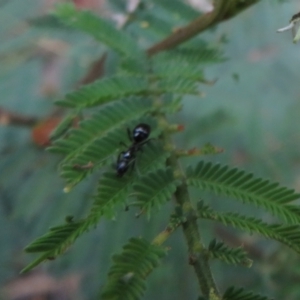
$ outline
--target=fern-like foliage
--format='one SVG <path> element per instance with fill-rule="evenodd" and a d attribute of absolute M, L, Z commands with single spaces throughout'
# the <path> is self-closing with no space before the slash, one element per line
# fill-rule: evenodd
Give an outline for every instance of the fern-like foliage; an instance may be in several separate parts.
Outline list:
<path fill-rule="evenodd" d="M 224 294 L 222 299 L 225 300 L 275 300 L 270 298 L 256 294 L 255 294 L 252 292 L 248 292 L 241 288 L 238 289 L 234 287 L 229 287 Z"/>
<path fill-rule="evenodd" d="M 152 59 L 152 70 L 155 77 L 162 78 L 179 77 L 188 79 L 192 81 L 199 82 L 207 82 L 207 80 L 205 79 L 203 67 L 210 63 L 216 63 L 222 61 L 223 59 L 220 53 L 208 48 L 204 44 L 203 47 L 200 47 L 198 53 L 190 52 L 187 56 L 187 51 L 181 50 L 175 51 L 171 51 L 167 54 L 163 53 L 158 55 Z"/>
<path fill-rule="evenodd" d="M 235 213 L 219 213 L 214 211 L 208 206 L 204 205 L 203 201 L 198 202 L 198 213 L 200 218 L 202 218 L 220 222 L 226 226 L 232 226 L 239 229 L 246 231 L 250 233 L 257 233 L 267 238 L 270 238 L 278 241 L 286 245 L 298 253 L 300 253 L 300 230 L 299 225 L 267 224 L 258 219 L 252 217 L 248 217 Z"/>
<path fill-rule="evenodd" d="M 151 111 L 152 103 L 147 99 L 137 99 L 129 99 L 110 104 L 101 109 L 88 119 L 80 123 L 79 128 L 71 131 L 67 137 L 57 140 L 49 150 L 56 153 L 60 153 L 65 155 L 64 160 L 60 163 L 61 174 L 66 180 L 68 184 L 72 186 L 78 183 L 87 175 L 92 171 L 88 169 L 81 169 L 75 166 L 87 165 L 90 161 L 96 170 L 108 161 L 107 160 L 120 146 L 120 142 L 128 143 L 128 138 L 126 133 L 126 129 L 134 120 L 138 120 L 147 112 Z"/>
<path fill-rule="evenodd" d="M 252 260 L 247 257 L 247 254 L 245 250 L 241 247 L 235 248 L 231 248 L 226 245 L 222 242 L 217 242 L 215 238 L 210 243 L 208 248 L 210 256 L 213 258 L 218 259 L 225 262 L 224 263 L 241 265 L 247 267 L 251 267 L 252 263 Z"/>
<path fill-rule="evenodd" d="M 289 204 L 294 200 L 299 199 L 300 195 L 293 190 L 285 187 L 280 187 L 278 183 L 272 183 L 268 180 L 264 180 L 259 178 L 254 178 L 253 174 L 235 168 L 231 168 L 217 164 L 202 161 L 194 168 L 187 169 L 188 185 L 197 187 L 202 190 L 212 191 L 219 195 L 229 196 L 235 199 L 261 207 L 265 208 L 269 212 L 281 219 L 288 224 L 300 224 L 300 210 L 299 206 Z"/>
<path fill-rule="evenodd" d="M 113 299 L 136 300 L 141 299 L 145 290 L 145 278 L 152 272 L 154 268 L 158 266 L 160 259 L 165 256 L 166 252 L 162 247 L 151 244 L 145 240 L 140 238 L 132 238 L 124 247 L 122 253 L 118 255 L 114 255 L 113 258 L 114 263 L 109 271 L 107 283 L 104 287 L 102 292 L 101 299 Z"/>
<path fill-rule="evenodd" d="M 121 178 L 117 177 L 115 172 L 109 171 L 103 174 L 100 179 L 98 189 L 94 198 L 94 202 L 90 211 L 87 217 L 81 221 L 69 223 L 52 228 L 50 232 L 39 238 L 24 249 L 30 253 L 43 253 L 22 271 L 28 271 L 45 260 L 50 257 L 55 257 L 62 253 L 75 242 L 78 237 L 88 230 L 96 226 L 103 216 L 110 218 L 115 216 L 116 207 L 121 205 L 126 206 L 129 194 L 134 194 L 133 185 L 135 182 L 137 187 L 145 185 L 145 176 L 140 177 L 140 174 L 146 174 L 151 170 L 155 173 L 150 173 L 150 177 L 156 174 L 159 174 L 161 188 L 160 193 L 152 194 L 150 204 L 143 206 L 143 202 L 138 203 L 142 210 L 146 209 L 148 215 L 150 215 L 150 209 L 154 206 L 158 206 L 163 202 L 168 200 L 176 186 L 177 181 L 173 179 L 172 174 L 169 170 L 163 172 L 160 168 L 165 165 L 166 160 L 170 154 L 162 149 L 162 144 L 152 141 L 146 145 L 144 150 L 137 159 L 139 174 L 130 173 Z M 156 168 L 159 171 L 155 172 Z"/>
<path fill-rule="evenodd" d="M 168 195 L 170 198 L 170 189 L 173 189 L 176 182 L 173 178 L 171 173 L 163 171 L 160 168 L 165 165 L 166 160 L 170 154 L 167 152 L 163 151 L 161 144 L 153 142 L 148 144 L 143 152 L 137 157 L 137 170 L 138 174 L 132 174 L 125 175 L 122 179 L 116 176 L 115 172 L 110 172 L 104 173 L 100 179 L 98 188 L 90 214 L 88 218 L 100 220 L 98 219 L 104 215 L 111 218 L 115 215 L 115 208 L 118 204 L 126 206 L 128 203 L 126 202 L 130 194 L 137 196 L 138 200 L 144 194 L 136 195 L 135 188 L 144 185 L 148 173 L 151 169 L 154 173 L 149 173 L 150 177 L 154 174 L 160 174 L 161 185 L 166 188 L 154 195 L 152 194 L 151 201 L 152 205 L 158 205 L 164 200 L 168 200 Z M 135 201 L 135 204 L 139 203 L 139 207 L 143 210 L 143 202 L 139 202 Z M 149 215 L 151 206 L 146 206 Z"/>
<path fill-rule="evenodd" d="M 133 39 L 128 35 L 114 27 L 111 23 L 100 18 L 88 11 L 80 11 L 75 8 L 75 6 L 69 3 L 66 3 L 58 5 L 55 11 L 55 16 L 71 27 L 75 28 L 87 33 L 106 45 L 124 55 L 127 56 L 140 54 L 139 49 Z"/>
<path fill-rule="evenodd" d="M 179 184 L 179 181 L 174 179 L 171 169 L 167 169 L 163 170 L 160 169 L 154 172 L 149 173 L 140 179 L 134 186 L 134 191 L 136 196 L 138 200 L 137 203 L 141 210 L 149 215 L 150 211 L 154 206 L 158 206 L 164 203 L 170 199 L 174 193 L 176 189 L 176 185 Z"/>
<path fill-rule="evenodd" d="M 86 227 L 84 221 L 79 221 L 77 222 L 72 222 L 59 226 L 51 228 L 49 232 L 43 236 L 39 238 L 25 248 L 25 251 L 29 253 L 42 253 L 40 256 L 25 268 L 21 272 L 26 272 L 33 268 L 42 262 L 47 259 L 52 259 L 61 254 L 65 252 L 68 248 L 80 234 L 86 230 Z"/>
<path fill-rule="evenodd" d="M 198 240 L 196 225 L 191 225 L 189 217 L 208 219 L 251 233 L 255 233 L 281 242 L 300 254 L 300 208 L 292 203 L 300 196 L 292 190 L 259 178 L 238 169 L 202 161 L 195 167 L 188 168 L 186 174 L 178 168 L 177 161 L 179 157 L 221 152 L 209 145 L 202 149 L 186 151 L 175 149 L 168 136 L 181 126 L 168 124 L 166 114 L 177 112 L 181 107 L 181 97 L 187 95 L 200 95 L 200 83 L 211 83 L 205 79 L 203 67 L 208 64 L 223 61 L 223 57 L 219 52 L 208 47 L 203 43 L 198 43 L 196 48 L 183 47 L 152 57 L 147 57 L 135 38 L 115 28 L 113 24 L 96 16 L 90 12 L 78 10 L 71 4 L 61 4 L 54 15 L 69 26 L 87 33 L 118 54 L 119 64 L 116 72 L 109 77 L 103 78 L 69 93 L 56 104 L 72 110 L 52 135 L 53 143 L 49 150 L 64 156 L 59 167 L 61 175 L 67 183 L 68 190 L 96 171 L 100 171 L 98 183 L 90 211 L 85 218 L 78 221 L 70 221 L 63 225 L 51 228 L 49 232 L 29 245 L 25 250 L 30 253 L 40 253 L 39 257 L 23 270 L 29 270 L 43 261 L 57 256 L 63 253 L 86 231 L 98 225 L 103 217 L 111 218 L 116 216 L 117 208 L 122 207 L 136 206 L 149 217 L 154 209 L 159 208 L 175 196 L 183 199 L 176 199 L 178 206 L 176 210 L 176 225 L 169 226 L 155 238 L 152 244 L 141 238 L 132 238 L 124 247 L 122 253 L 113 257 L 113 265 L 108 275 L 108 280 L 102 291 L 102 299 L 116 299 L 133 300 L 141 298 L 145 290 L 145 280 L 166 253 L 165 249 L 160 246 L 175 229 L 182 224 L 189 244 L 193 244 L 191 253 L 196 249 L 205 249 Z M 196 187 L 202 191 L 210 191 L 222 196 L 226 196 L 263 208 L 287 224 L 267 224 L 258 219 L 234 213 L 220 213 L 213 210 L 202 202 L 198 203 L 197 214 L 188 198 L 188 186 Z M 166 13 L 159 16 L 150 16 L 149 11 L 144 14 L 145 20 L 152 20 L 158 26 L 150 28 L 161 32 L 171 32 L 174 20 L 173 16 L 168 12 L 183 13 L 187 19 L 195 15 L 194 11 L 180 1 L 155 1 L 155 5 Z M 215 258 L 231 264 L 239 264 L 250 268 L 251 262 L 243 248 L 233 249 L 220 242 L 213 240 L 206 251 L 199 259 L 206 259 L 202 264 L 210 274 L 206 261 L 210 258 Z M 151 128 L 150 139 L 137 146 L 127 135 L 138 123 L 148 123 Z M 237 300 L 266 300 L 267 298 L 231 288 L 225 292 L 223 299 Z M 123 176 L 118 176 L 116 170 L 117 156 L 121 157 L 128 149 L 134 154 L 129 159 L 129 167 Z M 210 280 L 209 274 L 203 279 Z"/>
<path fill-rule="evenodd" d="M 65 107 L 76 108 L 86 108 L 104 104 L 116 100 L 131 96 L 150 96 L 161 95 L 165 93 L 172 93 L 180 95 L 184 95 L 188 94 L 195 95 L 200 95 L 197 83 L 188 79 L 177 76 L 177 77 L 161 79 L 149 86 L 149 79 L 151 78 L 144 75 L 120 76 L 122 75 L 116 75 L 109 78 L 105 78 L 84 86 L 78 90 L 67 94 L 63 100 L 57 101 L 57 104 Z"/>

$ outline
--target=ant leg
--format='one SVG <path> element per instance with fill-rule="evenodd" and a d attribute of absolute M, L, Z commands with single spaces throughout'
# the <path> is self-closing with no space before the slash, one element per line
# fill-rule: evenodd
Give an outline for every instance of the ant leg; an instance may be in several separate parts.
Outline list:
<path fill-rule="evenodd" d="M 117 160 L 117 165 L 121 160 L 121 156 L 122 156 L 127 152 L 123 151 L 119 153 Z"/>
<path fill-rule="evenodd" d="M 132 135 L 129 128 L 127 128 L 127 134 L 129 139 L 133 144 L 133 140 Z"/>
<path fill-rule="evenodd" d="M 141 173 L 139 169 L 137 164 L 136 163 L 136 157 L 132 163 L 132 170 L 135 168 L 136 171 L 139 176 L 141 176 Z"/>
<path fill-rule="evenodd" d="M 155 138 L 150 138 L 137 144 L 138 148 L 139 146 L 138 150 L 140 150 L 140 147 L 146 144 L 150 141 L 154 139 Z"/>
<path fill-rule="evenodd" d="M 132 170 L 134 170 L 135 164 L 135 158 L 132 162 L 131 167 Z"/>
<path fill-rule="evenodd" d="M 120 145 L 126 147 L 124 148 L 128 148 L 128 144 L 127 146 L 124 142 L 120 142 Z"/>
<path fill-rule="evenodd" d="M 147 140 L 137 144 L 136 146 L 135 144 L 136 149 L 135 147 L 136 151 L 140 151 L 143 152 L 143 150 L 142 146 L 146 144 L 151 140 L 154 138 L 149 138 L 151 139 L 147 139 Z"/>

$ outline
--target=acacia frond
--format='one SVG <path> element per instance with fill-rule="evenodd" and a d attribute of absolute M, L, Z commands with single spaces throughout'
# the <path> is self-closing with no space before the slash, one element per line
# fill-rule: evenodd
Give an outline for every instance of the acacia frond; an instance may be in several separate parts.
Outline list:
<path fill-rule="evenodd" d="M 204 44 L 202 48 L 197 49 L 197 52 L 193 52 L 192 50 L 174 50 L 167 53 L 162 53 L 152 58 L 152 65 L 153 75 L 161 78 L 168 77 L 182 77 L 194 81 L 203 82 L 207 82 L 204 76 L 203 67 L 208 63 L 215 63 L 220 62 L 223 58 L 219 52 L 213 48 L 209 48 Z M 185 55 L 187 51 L 190 51 L 189 55 Z"/>
<path fill-rule="evenodd" d="M 219 195 L 229 196 L 243 202 L 253 204 L 264 208 L 275 216 L 279 217 L 287 223 L 292 224 L 300 224 L 300 210 L 298 206 L 295 206 L 288 204 L 300 197 L 294 190 L 284 187 L 280 187 L 278 183 L 273 183 L 268 180 L 253 177 L 253 174 L 235 168 L 231 168 L 217 164 L 201 161 L 195 168 L 189 167 L 187 171 L 187 182 L 190 186 L 194 186 L 204 190 L 212 191 Z"/>
<path fill-rule="evenodd" d="M 153 58 L 152 63 L 153 75 L 159 78 L 177 77 L 181 77 L 186 78 L 190 80 L 201 82 L 205 80 L 203 69 L 200 63 L 195 61 L 187 61 L 184 56 L 172 57 L 168 52 L 168 55 L 164 54 L 161 54 Z"/>
<path fill-rule="evenodd" d="M 152 79 L 146 75 L 130 75 L 126 74 L 125 76 L 118 75 L 108 78 L 101 79 L 90 84 L 86 85 L 75 91 L 67 94 L 63 100 L 57 101 L 57 104 L 63 106 L 73 108 L 83 108 L 92 107 L 123 98 L 131 96 L 151 96 L 160 95 L 166 93 L 172 93 L 180 95 L 184 95 L 188 94 L 195 95 L 199 95 L 198 86 L 197 82 L 179 76 L 170 78 L 163 78 L 149 84 L 149 79 Z"/>
<path fill-rule="evenodd" d="M 132 178 L 128 176 L 124 176 L 123 178 L 119 178 L 116 174 L 116 172 L 107 172 L 102 175 L 100 179 L 96 196 L 94 198 L 94 202 L 90 213 L 88 218 L 95 218 L 99 219 L 103 215 L 112 218 L 114 214 L 115 205 L 119 203 L 124 203 L 127 199 L 128 195 L 132 182 Z"/>
<path fill-rule="evenodd" d="M 22 272 L 26 272 L 30 270 L 47 259 L 53 258 L 65 252 L 67 248 L 73 244 L 78 237 L 92 227 L 97 225 L 100 219 L 104 215 L 111 215 L 111 211 L 118 202 L 125 201 L 127 197 L 128 191 L 132 184 L 132 177 L 128 177 L 118 178 L 116 173 L 107 172 L 101 178 L 97 196 L 95 197 L 95 201 L 90 213 L 85 219 L 76 222 L 72 222 L 51 228 L 48 233 L 37 239 L 24 249 L 26 252 L 35 253 L 37 252 L 42 253 L 38 258 L 22 270 Z"/>
<path fill-rule="evenodd" d="M 299 225 L 268 224 L 261 221 L 261 220 L 251 217 L 249 217 L 235 213 L 219 213 L 213 210 L 208 206 L 204 205 L 203 201 L 199 201 L 197 209 L 199 218 L 207 219 L 220 222 L 226 226 L 232 226 L 241 230 L 246 231 L 250 233 L 257 233 L 263 236 L 280 242 L 286 245 L 298 253 L 300 253 L 300 229 Z"/>
<path fill-rule="evenodd" d="M 138 182 L 140 175 L 164 166 L 166 160 L 171 153 L 163 151 L 162 145 L 156 142 L 149 142 L 144 148 L 143 152 L 139 154 L 136 160 L 136 170 L 129 171 L 121 179 L 117 176 L 115 171 L 103 174 L 99 182 L 98 188 L 90 214 L 88 218 L 99 219 L 103 215 L 112 218 L 114 215 L 114 210 L 116 205 L 121 204 L 126 204 L 126 200 L 134 182 Z"/>
<path fill-rule="evenodd" d="M 115 207 L 117 204 L 126 203 L 128 194 L 133 183 L 140 177 L 136 175 L 132 176 L 127 174 L 120 179 L 115 172 L 107 172 L 102 175 L 99 185 L 97 194 L 94 203 L 88 216 L 84 219 L 77 222 L 73 222 L 59 226 L 50 229 L 50 232 L 37 239 L 24 249 L 28 252 L 43 252 L 40 256 L 24 269 L 23 272 L 26 272 L 39 264 L 49 258 L 53 258 L 65 252 L 65 251 L 70 245 L 74 243 L 78 236 L 82 234 L 94 226 L 96 226 L 103 215 L 110 217 L 113 216 Z M 145 149 L 145 161 L 138 162 L 139 164 L 139 169 L 143 173 L 149 172 L 149 167 L 151 164 L 152 169 L 159 166 L 165 162 L 169 154 L 168 152 L 164 152 L 160 144 L 149 143 Z M 160 199 L 163 197 L 160 194 Z"/>
<path fill-rule="evenodd" d="M 218 63 L 223 62 L 226 60 L 226 56 L 225 58 L 224 55 L 218 48 L 214 48 L 209 46 L 203 41 L 199 42 L 201 43 L 197 43 L 196 47 L 190 48 L 184 47 L 174 50 L 171 51 L 172 58 L 176 57 L 184 60 L 189 63 L 192 63 L 199 64 L 203 67 L 209 64 L 214 64 Z"/>
<path fill-rule="evenodd" d="M 54 142 L 53 146 L 49 148 L 50 151 L 64 154 L 66 158 L 60 163 L 61 176 L 65 178 L 69 186 L 73 186 L 79 182 L 89 174 L 91 173 L 91 169 L 79 168 L 90 163 L 93 169 L 97 169 L 107 163 L 109 158 L 120 146 L 120 142 L 129 143 L 126 127 L 130 125 L 136 120 L 140 119 L 145 114 L 150 112 L 152 108 L 151 103 L 148 99 L 128 99 L 128 100 L 116 102 L 104 107 L 96 113 L 90 118 L 80 123 L 79 128 L 71 130 L 68 136 L 63 139 L 58 140 Z M 147 122 L 153 123 L 149 116 Z"/>
<path fill-rule="evenodd" d="M 245 291 L 243 288 L 229 287 L 224 294 L 222 299 L 225 300 L 274 300 L 261 295 L 255 294 L 252 292 Z"/>
<path fill-rule="evenodd" d="M 145 240 L 140 238 L 132 238 L 123 248 L 122 254 L 113 255 L 113 264 L 108 274 L 108 280 L 102 291 L 101 299 L 112 299 L 135 300 L 141 299 L 146 288 L 145 279 L 153 270 L 154 268 L 158 266 L 160 259 L 166 255 L 166 251 L 161 247 L 151 244 Z"/>
<path fill-rule="evenodd" d="M 165 167 L 165 163 L 167 159 L 170 155 L 170 152 L 164 150 L 163 147 L 162 143 L 153 140 L 149 142 L 143 147 L 143 151 L 138 153 L 138 155 L 136 161 L 136 169 L 134 173 L 133 174 L 136 180 L 140 180 L 140 175 L 143 175 L 149 172 L 151 172 L 157 170 L 157 169 Z"/>
<path fill-rule="evenodd" d="M 121 31 L 114 27 L 111 23 L 107 21 L 102 19 L 94 14 L 88 11 L 80 10 L 76 9 L 75 6 L 69 3 L 58 4 L 54 13 L 54 14 L 65 23 L 73 28 L 78 29 L 92 36 L 96 39 L 102 42 L 111 48 L 126 56 L 135 56 L 140 54 L 140 50 L 136 42 L 128 35 L 123 31 Z"/>
<path fill-rule="evenodd" d="M 179 183 L 178 180 L 175 180 L 171 169 L 160 169 L 156 171 L 148 174 L 147 174 L 140 179 L 134 186 L 134 194 L 137 198 L 137 203 L 140 208 L 142 212 L 145 212 L 149 215 L 152 208 L 156 206 L 160 206 L 169 200 L 176 189 L 177 184 Z"/>
<path fill-rule="evenodd" d="M 51 133 L 50 138 L 51 140 L 55 140 L 63 136 L 71 127 L 78 116 L 78 112 L 76 111 L 74 112 L 72 112 L 65 116 L 63 120 L 60 123 Z M 48 149 L 50 149 L 49 147 Z"/>
<path fill-rule="evenodd" d="M 111 103 L 105 106 L 99 110 L 89 118 L 79 123 L 79 127 L 73 129 L 69 132 L 68 136 L 63 139 L 55 141 L 52 146 L 48 148 L 51 152 L 64 154 L 69 159 L 79 153 L 89 145 L 99 138 L 103 137 L 117 128 L 124 126 L 124 132 L 126 137 L 126 127 L 131 121 L 139 119 L 146 113 L 151 111 L 152 103 L 149 99 L 131 98 Z"/>
<path fill-rule="evenodd" d="M 232 264 L 236 264 L 244 266 L 249 268 L 252 264 L 252 260 L 247 257 L 247 254 L 245 250 L 241 247 L 235 248 L 231 248 L 226 245 L 222 242 L 217 242 L 214 238 L 210 243 L 208 248 L 209 252 L 209 255 L 213 258 L 215 258 L 225 262 L 225 263 Z"/>
<path fill-rule="evenodd" d="M 64 99 L 56 102 L 59 105 L 67 107 L 80 107 L 78 108 L 92 107 L 123 98 L 136 95 L 146 95 L 147 91 L 148 84 L 146 78 L 141 76 L 122 76 L 116 75 L 114 76 L 98 80 L 90 84 L 85 85 L 75 91 L 66 94 Z"/>
<path fill-rule="evenodd" d="M 88 229 L 84 220 L 81 221 L 73 222 L 51 228 L 49 232 L 37 239 L 25 248 L 25 251 L 31 253 L 43 253 L 43 254 L 23 269 L 22 272 L 26 272 L 30 270 L 42 262 L 47 259 L 52 259 L 61 254 L 65 252 L 69 246 L 73 243 L 80 234 L 81 234 Z"/>

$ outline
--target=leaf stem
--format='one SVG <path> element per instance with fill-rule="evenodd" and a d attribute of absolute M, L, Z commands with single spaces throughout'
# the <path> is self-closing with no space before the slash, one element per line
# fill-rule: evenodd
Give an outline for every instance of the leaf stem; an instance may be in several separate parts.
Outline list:
<path fill-rule="evenodd" d="M 181 209 L 186 219 L 182 224 L 183 232 L 187 243 L 189 255 L 189 262 L 193 267 L 197 276 L 199 285 L 203 295 L 208 299 L 221 300 L 221 297 L 214 280 L 209 264 L 209 258 L 202 243 L 200 233 L 197 224 L 197 213 L 193 207 L 189 196 L 188 187 L 185 181 L 184 176 L 181 170 L 180 165 L 175 152 L 174 152 L 166 163 L 172 168 L 175 173 L 181 174 L 181 179 L 182 183 L 178 186 L 174 195 L 176 203 Z M 166 133 L 162 133 L 161 138 L 166 145 L 172 143 L 170 136 Z M 167 127 L 167 121 L 164 115 L 159 115 L 159 124 L 165 124 Z"/>
<path fill-rule="evenodd" d="M 231 18 L 238 14 L 252 5 L 256 3 L 261 0 L 250 0 L 246 1 L 242 0 L 216 0 L 213 11 L 199 16 L 199 17 L 191 22 L 187 25 L 178 29 L 168 37 L 150 47 L 147 51 L 148 56 L 154 55 L 160 52 L 174 48 L 197 35 L 210 27 L 211 27 Z"/>

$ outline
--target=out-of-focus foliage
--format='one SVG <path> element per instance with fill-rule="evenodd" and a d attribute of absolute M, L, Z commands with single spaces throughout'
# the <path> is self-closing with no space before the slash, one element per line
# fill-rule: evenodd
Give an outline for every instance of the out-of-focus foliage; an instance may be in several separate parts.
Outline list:
<path fill-rule="evenodd" d="M 205 100 L 185 99 L 185 109 L 180 116 L 187 129 L 183 136 L 177 140 L 179 144 L 197 145 L 212 142 L 226 149 L 226 153 L 214 159 L 234 163 L 298 189 L 299 141 L 298 135 L 299 91 L 297 80 L 298 69 L 297 65 L 298 49 L 291 46 L 290 36 L 278 36 L 272 33 L 288 20 L 294 9 L 293 2 L 279 6 L 268 3 L 261 3 L 233 21 L 222 24 L 215 32 L 204 35 L 214 44 L 223 43 L 225 34 L 229 40 L 226 46 L 226 54 L 230 60 L 222 66 L 208 71 L 212 78 L 219 77 L 215 87 L 206 89 L 208 95 Z M 2 246 L 0 278 L 2 283 L 17 273 L 26 261 L 20 250 L 34 237 L 44 232 L 52 223 L 53 218 L 62 221 L 69 211 L 77 218 L 84 214 L 92 192 L 93 179 L 84 185 L 80 185 L 70 194 L 62 194 L 63 185 L 56 172 L 58 159 L 54 156 L 39 149 L 32 143 L 29 128 L 0 127 L 1 149 L 1 201 L 0 213 Z M 88 37 L 68 29 L 58 29 L 50 23 L 46 26 L 32 26 L 30 22 L 42 13 L 42 2 L 30 0 L 1 1 L 0 35 L 2 43 L 0 47 L 1 65 L 0 74 L 1 106 L 17 112 L 43 117 L 52 112 L 53 105 L 42 76 L 45 63 L 42 39 L 63 40 L 62 53 L 58 56 L 63 58 L 59 73 L 59 88 L 55 91 L 62 95 L 84 75 L 89 64 L 105 51 Z M 87 290 L 95 295 L 97 286 L 103 282 L 112 249 L 118 248 L 130 236 L 145 233 L 150 237 L 162 224 L 146 224 L 143 229 L 136 229 L 134 216 L 123 216 L 120 224 L 103 223 L 99 228 L 81 241 L 62 260 L 49 264 L 49 269 L 60 272 L 84 270 Z M 297 299 L 297 284 L 293 285 L 290 289 L 284 288 L 298 281 L 288 280 L 288 276 L 277 277 L 278 264 L 282 265 L 281 274 L 289 273 L 289 260 L 276 256 L 272 266 L 257 265 L 242 277 L 236 270 L 216 273 L 224 288 L 233 281 L 258 290 L 264 290 L 282 298 Z M 164 290 L 159 289 L 161 298 L 170 299 L 195 297 L 192 280 L 193 275 L 186 267 L 184 246 L 176 245 L 175 237 L 172 242 L 177 250 L 173 255 L 178 261 L 175 273 L 172 265 L 167 262 L 162 270 L 150 280 L 152 287 L 160 286 L 164 279 Z M 170 16 L 159 3 L 154 7 L 140 11 L 138 23 L 128 25 L 128 30 L 134 33 L 138 31 L 154 41 L 170 32 L 169 20 L 175 27 L 189 20 L 176 11 Z M 252 239 L 250 243 L 263 251 L 266 256 L 278 249 L 267 247 L 260 240 Z M 212 124 L 202 122 L 209 116 L 214 116 L 218 110 L 224 116 Z M 240 79 L 237 84 L 230 79 L 233 73 L 239 74 Z M 101 265 L 94 265 L 92 257 L 101 257 Z M 151 15 L 160 21 L 151 26 Z M 148 292 L 147 299 L 158 297 Z M 297 278 L 297 264 L 293 262 L 293 266 Z M 111 70 L 115 66 L 111 57 Z M 256 270 L 262 268 L 262 276 Z M 156 9 L 155 17 L 150 12 Z M 282 289 L 278 290 L 279 281 Z"/>

